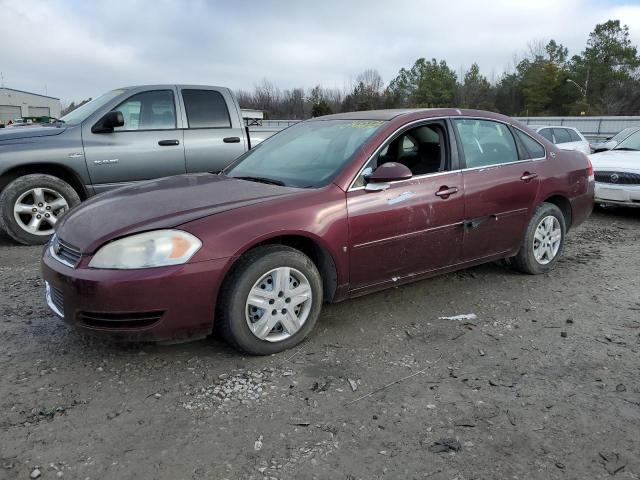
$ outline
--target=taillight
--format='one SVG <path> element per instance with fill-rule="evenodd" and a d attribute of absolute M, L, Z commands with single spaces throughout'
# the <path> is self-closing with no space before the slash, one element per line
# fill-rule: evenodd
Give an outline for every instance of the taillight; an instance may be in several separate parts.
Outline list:
<path fill-rule="evenodd" d="M 594 173 L 593 166 L 589 158 L 587 157 L 588 166 L 587 171 L 589 180 L 594 180 Z"/>

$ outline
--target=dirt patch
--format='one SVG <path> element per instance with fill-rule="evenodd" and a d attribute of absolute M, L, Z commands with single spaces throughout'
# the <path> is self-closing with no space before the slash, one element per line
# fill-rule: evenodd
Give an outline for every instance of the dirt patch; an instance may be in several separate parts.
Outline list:
<path fill-rule="evenodd" d="M 501 263 L 482 266 L 326 307 L 311 338 L 295 350 L 268 357 L 243 357 L 216 339 L 171 346 L 115 344 L 82 336 L 64 326 L 45 307 L 38 263 L 40 247 L 25 248 L 0 239 L 0 478 L 27 478 L 37 467 L 41 478 L 102 479 L 143 478 L 201 479 L 324 478 L 358 479 L 401 478 L 633 478 L 640 477 L 640 381 L 637 374 L 640 341 L 640 211 L 597 210 L 588 223 L 570 232 L 564 256 L 554 273 L 542 276 L 522 276 Z M 477 318 L 460 320 L 440 319 L 472 312 Z"/>

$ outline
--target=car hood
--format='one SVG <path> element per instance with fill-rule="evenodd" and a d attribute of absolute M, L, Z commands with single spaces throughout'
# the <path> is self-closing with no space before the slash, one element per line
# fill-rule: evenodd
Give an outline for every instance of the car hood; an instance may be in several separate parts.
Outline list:
<path fill-rule="evenodd" d="M 172 228 L 203 217 L 284 196 L 300 194 L 300 189 L 266 184 L 236 179 L 207 173 L 175 176 L 146 182 L 133 186 L 125 187 L 99 195 L 82 204 L 65 215 L 56 228 L 56 233 L 61 239 L 85 253 L 92 254 L 107 241 L 135 233 L 158 229 Z"/>
<path fill-rule="evenodd" d="M 616 149 L 589 155 L 589 157 L 595 170 L 609 170 L 613 169 L 627 171 L 640 171 L 640 151 L 614 150 Z"/>
<path fill-rule="evenodd" d="M 64 132 L 66 128 L 59 126 L 22 126 L 18 127 L 13 127 L 0 129 L 0 142 L 8 140 L 13 140 L 27 138 L 44 137 L 58 135 Z"/>

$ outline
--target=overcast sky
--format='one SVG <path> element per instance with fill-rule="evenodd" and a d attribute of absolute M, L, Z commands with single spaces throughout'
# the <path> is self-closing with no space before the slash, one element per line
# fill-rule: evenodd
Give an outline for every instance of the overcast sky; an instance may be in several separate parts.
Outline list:
<path fill-rule="evenodd" d="M 529 41 L 554 39 L 568 47 L 571 54 L 581 52 L 594 25 L 613 18 L 629 25 L 633 42 L 640 45 L 640 1 L 592 0 L 467 1 L 387 0 L 196 1 L 124 0 L 94 1 L 70 0 L 0 0 L 0 69 L 7 87 L 48 94 L 68 101 L 94 97 L 107 90 L 122 86 L 151 83 L 188 83 L 222 85 L 237 89 L 249 89 L 266 78 L 281 88 L 322 86 L 342 88 L 362 70 L 376 67 L 387 84 L 402 67 L 410 67 L 418 57 L 444 59 L 456 71 L 477 61 L 485 75 L 498 77 L 511 64 L 515 53 L 525 52 Z"/>

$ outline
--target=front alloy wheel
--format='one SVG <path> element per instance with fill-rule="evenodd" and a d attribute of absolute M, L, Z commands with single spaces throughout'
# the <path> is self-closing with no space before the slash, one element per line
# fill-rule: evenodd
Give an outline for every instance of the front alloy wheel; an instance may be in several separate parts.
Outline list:
<path fill-rule="evenodd" d="M 53 189 L 36 187 L 21 194 L 15 202 L 13 209 L 14 217 L 17 224 L 24 230 L 33 235 L 38 235 L 47 236 L 54 233 L 54 227 L 57 222 L 59 217 L 65 213 L 69 208 L 68 202 L 60 193 Z"/>
<path fill-rule="evenodd" d="M 284 245 L 264 245 L 251 250 L 241 257 L 233 267 L 222 287 L 217 304 L 215 322 L 218 329 L 228 342 L 245 352 L 256 355 L 266 355 L 276 353 L 292 347 L 301 342 L 313 328 L 321 310 L 323 299 L 323 290 L 322 279 L 316 266 L 311 259 L 300 251 Z"/>
<path fill-rule="evenodd" d="M 293 336 L 301 329 L 308 317 L 313 301 L 313 294 L 308 280 L 301 272 L 293 268 L 281 267 L 272 270 L 257 281 L 252 288 L 247 299 L 245 312 L 247 323 L 253 334 L 259 339 L 274 342 L 278 342 Z"/>

